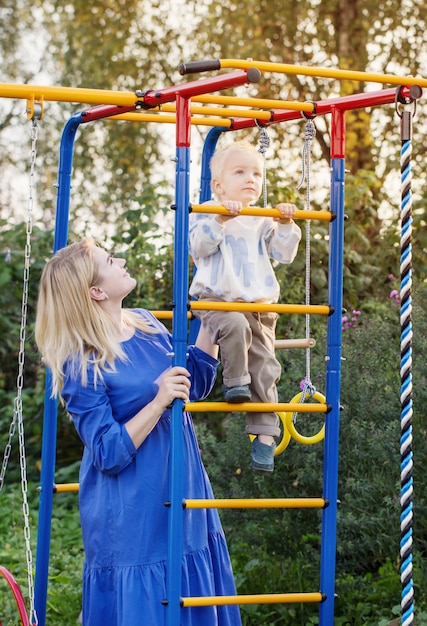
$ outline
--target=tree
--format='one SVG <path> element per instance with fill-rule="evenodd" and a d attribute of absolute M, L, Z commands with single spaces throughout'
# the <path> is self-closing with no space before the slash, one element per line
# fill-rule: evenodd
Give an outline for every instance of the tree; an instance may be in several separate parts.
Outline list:
<path fill-rule="evenodd" d="M 404 75 L 423 75 L 426 59 L 423 53 L 427 16 L 427 10 L 422 2 L 391 0 L 383 4 L 369 0 L 325 0 L 321 2 L 306 0 L 296 3 L 266 0 L 238 0 L 225 5 L 218 0 L 212 0 L 206 4 L 205 28 L 198 33 L 198 58 L 251 59 L 272 62 Z M 378 277 L 370 268 L 378 268 L 379 273 L 387 274 L 397 235 L 399 194 L 392 180 L 399 181 L 399 120 L 392 105 L 368 111 L 363 109 L 347 112 L 346 167 L 352 175 L 347 177 L 347 211 L 349 218 L 346 227 L 346 274 L 349 291 L 362 297 L 375 291 Z M 252 87 L 252 96 L 296 100 L 319 100 L 361 92 L 368 89 L 382 89 L 381 85 L 291 75 L 265 74 L 257 85 Z M 274 143 L 274 154 L 268 177 L 274 186 L 280 177 L 295 187 L 300 175 L 300 160 L 303 131 L 300 124 L 288 124 L 285 128 L 275 124 L 268 128 Z M 329 118 L 314 118 L 317 131 L 312 161 L 314 179 L 317 183 L 312 195 L 313 207 L 324 205 L 329 177 Z M 413 135 L 414 152 L 418 166 L 416 170 L 415 191 L 425 188 L 425 171 L 421 164 L 427 155 L 423 138 L 427 106 L 420 100 Z M 327 229 L 320 224 L 315 230 L 320 238 L 327 236 Z M 426 218 L 424 205 L 418 207 L 418 221 Z M 276 176 L 271 171 L 271 167 L 279 169 Z M 324 257 L 320 265 L 325 266 Z"/>

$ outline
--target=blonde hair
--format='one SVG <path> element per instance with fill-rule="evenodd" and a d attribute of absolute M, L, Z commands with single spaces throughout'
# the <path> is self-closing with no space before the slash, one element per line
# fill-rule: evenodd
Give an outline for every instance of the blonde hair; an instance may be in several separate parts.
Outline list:
<path fill-rule="evenodd" d="M 115 359 L 125 360 L 126 356 L 117 338 L 117 327 L 113 318 L 100 307 L 97 302 L 90 297 L 90 287 L 97 284 L 98 276 L 97 269 L 93 254 L 96 244 L 91 239 L 84 239 L 60 250 L 48 261 L 43 270 L 40 281 L 35 328 L 35 340 L 46 365 L 52 370 L 52 396 L 56 397 L 60 394 L 63 384 L 63 371 L 65 362 L 70 358 L 74 369 L 73 375 L 80 375 L 83 386 L 87 384 L 87 371 L 89 363 L 94 364 L 95 383 L 102 378 L 102 370 L 114 370 Z M 150 333 L 158 331 L 132 311 L 123 309 L 122 320 L 128 326 Z"/>
<path fill-rule="evenodd" d="M 247 141 L 239 141 L 222 146 L 215 152 L 210 161 L 210 166 L 212 181 L 216 180 L 220 180 L 224 169 L 225 163 L 230 153 L 235 151 L 242 152 L 254 155 L 259 161 L 261 169 L 263 169 L 263 157 L 253 145 Z"/>

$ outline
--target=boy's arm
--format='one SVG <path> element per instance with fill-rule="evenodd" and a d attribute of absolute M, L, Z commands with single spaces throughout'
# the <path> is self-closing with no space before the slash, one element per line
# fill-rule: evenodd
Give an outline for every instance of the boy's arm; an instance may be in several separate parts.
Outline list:
<path fill-rule="evenodd" d="M 207 257 L 215 253 L 218 249 L 224 238 L 224 226 L 215 219 L 215 214 L 197 214 L 191 213 L 189 220 L 189 242 L 190 252 L 193 258 L 196 259 Z"/>
<path fill-rule="evenodd" d="M 292 263 L 297 253 L 301 236 L 301 228 L 293 221 L 292 217 L 296 210 L 296 206 L 289 203 L 281 203 L 275 207 L 282 213 L 283 217 L 273 218 L 273 227 L 266 239 L 267 247 L 270 258 L 281 263 Z"/>
<path fill-rule="evenodd" d="M 190 214 L 189 235 L 190 250 L 193 258 L 201 258 L 209 256 L 215 253 L 222 242 L 224 238 L 224 224 L 229 220 L 237 216 L 240 212 L 242 208 L 241 202 L 229 201 L 225 201 L 224 205 L 220 205 L 216 202 L 211 200 L 202 204 L 213 206 L 224 206 L 229 211 L 230 215 L 216 214 Z"/>

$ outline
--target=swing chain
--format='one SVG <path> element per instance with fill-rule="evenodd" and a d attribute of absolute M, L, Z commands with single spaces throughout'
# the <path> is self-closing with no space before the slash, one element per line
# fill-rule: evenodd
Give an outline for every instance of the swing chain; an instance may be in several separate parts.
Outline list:
<path fill-rule="evenodd" d="M 310 161 L 311 147 L 311 143 L 316 134 L 316 128 L 312 119 L 306 118 L 305 138 L 302 155 L 302 176 L 297 188 L 298 191 L 306 179 L 306 211 L 311 210 L 311 198 L 310 193 L 311 185 L 310 174 L 311 166 Z M 310 289 L 311 267 L 311 227 L 310 220 L 306 220 L 305 230 L 306 232 L 306 253 L 305 276 L 305 286 L 306 290 L 305 299 L 306 305 L 310 305 Z M 309 347 L 306 351 L 306 371 L 305 384 L 311 385 L 311 358 Z M 306 339 L 310 339 L 310 314 L 306 314 Z M 315 390 L 313 386 L 313 392 L 309 394 L 311 398 Z M 304 392 L 302 397 L 305 398 Z"/>
<path fill-rule="evenodd" d="M 271 141 L 267 131 L 265 127 L 261 126 L 256 119 L 255 122 L 260 131 L 258 152 L 260 152 L 263 157 L 264 161 L 263 174 L 263 204 L 265 209 L 267 206 L 267 189 L 266 166 L 266 153 L 270 145 Z"/>
<path fill-rule="evenodd" d="M 31 148 L 28 203 L 27 208 L 26 239 L 24 258 L 24 267 L 20 335 L 18 362 L 17 393 L 14 403 L 13 417 L 9 430 L 8 442 L 5 449 L 0 478 L 0 492 L 3 487 L 7 467 L 12 447 L 12 441 L 18 425 L 18 433 L 21 479 L 21 487 L 23 502 L 24 532 L 28 581 L 28 594 L 30 605 L 30 624 L 37 626 L 38 621 L 34 606 L 34 592 L 32 556 L 30 537 L 30 518 L 28 500 L 28 490 L 22 401 L 22 396 L 24 381 L 25 346 L 28 304 L 29 279 L 31 256 L 32 217 L 34 202 L 34 184 L 38 128 L 37 119 L 33 117 L 31 129 Z"/>

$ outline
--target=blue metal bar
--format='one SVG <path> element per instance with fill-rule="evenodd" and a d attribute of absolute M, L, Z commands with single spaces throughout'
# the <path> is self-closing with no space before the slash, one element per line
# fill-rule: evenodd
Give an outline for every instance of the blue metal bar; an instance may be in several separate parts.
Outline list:
<path fill-rule="evenodd" d="M 75 138 L 78 127 L 84 120 L 81 113 L 75 113 L 67 122 L 63 130 L 60 147 L 60 153 L 58 173 L 58 182 L 54 240 L 54 252 L 62 248 L 67 244 L 71 185 L 71 178 Z"/>
<path fill-rule="evenodd" d="M 51 381 L 51 373 L 47 368 L 46 375 L 42 444 L 41 482 L 38 521 L 38 531 L 35 574 L 34 608 L 39 626 L 45 626 L 46 618 L 47 595 L 51 529 L 55 461 L 56 451 L 57 421 L 57 402 L 50 397 Z"/>
<path fill-rule="evenodd" d="M 46 614 L 50 549 L 52 512 L 54 492 L 54 478 L 56 458 L 57 420 L 57 401 L 50 397 L 51 389 L 51 372 L 47 367 L 46 376 L 43 425 L 40 498 L 38 520 L 38 531 L 35 576 L 35 610 L 39 626 L 46 626 Z M 74 141 L 77 128 L 82 121 L 81 114 L 75 114 L 65 125 L 61 141 L 58 177 L 58 183 L 54 243 L 54 252 L 67 245 L 72 164 Z"/>
<path fill-rule="evenodd" d="M 201 173 L 200 186 L 199 203 L 201 204 L 211 199 L 211 182 L 210 161 L 214 153 L 218 139 L 222 133 L 227 131 L 227 129 L 216 127 L 212 127 L 205 138 L 202 154 L 201 165 Z M 190 323 L 189 343 L 194 344 L 196 338 L 200 327 L 200 322 L 197 318 L 193 318 Z"/>
<path fill-rule="evenodd" d="M 323 497 L 330 503 L 322 512 L 322 524 L 320 588 L 326 599 L 320 604 L 320 626 L 329 626 L 334 623 L 335 568 L 336 560 L 336 533 L 338 490 L 338 473 L 340 406 L 342 319 L 344 228 L 344 185 L 345 169 L 344 158 L 332 158 L 331 163 L 331 210 L 336 213 L 336 218 L 330 225 L 329 278 L 329 302 L 333 311 L 328 320 L 328 341 L 326 371 L 326 391 L 327 403 L 333 408 L 326 416 L 324 460 Z"/>
<path fill-rule="evenodd" d="M 190 187 L 189 183 L 190 161 L 190 145 L 180 145 L 179 136 L 182 131 L 180 125 L 190 125 L 189 102 L 177 97 L 177 114 L 176 183 L 175 202 L 176 206 L 174 248 L 174 273 L 173 290 L 174 308 L 172 336 L 174 356 L 173 365 L 186 367 L 187 357 L 188 320 L 187 315 L 189 273 L 188 268 L 188 256 L 189 252 L 188 239 Z M 183 524 L 184 509 L 182 505 L 184 497 L 183 454 L 183 400 L 175 399 L 172 406 L 171 427 L 170 476 L 170 504 L 168 534 L 168 553 L 166 586 L 167 594 L 167 626 L 179 626 L 181 622 L 181 607 Z"/>
<path fill-rule="evenodd" d="M 203 148 L 201 166 L 201 173 L 200 192 L 199 203 L 201 204 L 211 199 L 211 182 L 210 161 L 215 151 L 216 145 L 221 133 L 225 132 L 228 130 L 220 127 L 212 127 L 206 137 Z"/>

